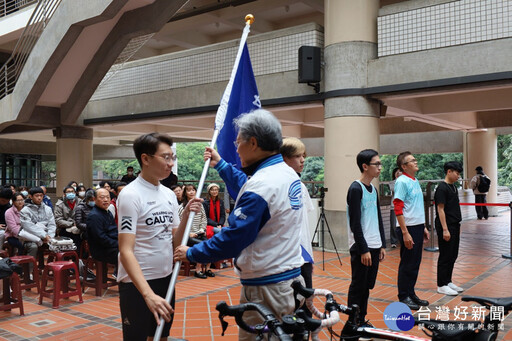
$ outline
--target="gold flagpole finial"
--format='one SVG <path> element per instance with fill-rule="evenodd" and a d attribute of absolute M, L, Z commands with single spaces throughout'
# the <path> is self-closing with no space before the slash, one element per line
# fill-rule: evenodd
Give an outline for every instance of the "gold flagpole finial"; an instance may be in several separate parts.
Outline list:
<path fill-rule="evenodd" d="M 248 14 L 245 16 L 245 20 L 246 24 L 250 25 L 254 23 L 254 19 L 255 20 L 253 15 L 252 14 Z"/>

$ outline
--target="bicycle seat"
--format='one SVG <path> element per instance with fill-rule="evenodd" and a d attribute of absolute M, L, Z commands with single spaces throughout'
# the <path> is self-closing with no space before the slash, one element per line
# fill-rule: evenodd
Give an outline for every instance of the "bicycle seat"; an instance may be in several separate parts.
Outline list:
<path fill-rule="evenodd" d="M 492 306 L 503 306 L 506 313 L 507 312 L 511 310 L 512 310 L 512 297 L 496 298 L 485 297 L 473 296 L 462 296 L 461 300 L 466 302 L 471 301 L 476 302 L 482 305 L 487 307 Z"/>
<path fill-rule="evenodd" d="M 423 324 L 425 329 L 432 333 L 432 335 L 435 335 L 437 340 L 463 341 L 466 340 L 471 339 L 475 332 L 476 326 L 480 323 L 475 321 L 447 321 L 427 320 L 425 321 L 416 321 L 415 325 Z M 447 327 L 451 324 L 454 326 L 453 329 Z"/>

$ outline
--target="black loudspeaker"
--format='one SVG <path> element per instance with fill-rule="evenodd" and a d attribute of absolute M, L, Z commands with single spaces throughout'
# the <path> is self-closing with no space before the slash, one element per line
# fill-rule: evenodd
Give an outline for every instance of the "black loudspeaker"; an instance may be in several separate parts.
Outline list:
<path fill-rule="evenodd" d="M 299 58 L 298 83 L 317 83 L 321 81 L 321 48 L 313 46 L 301 46 L 299 49 Z"/>

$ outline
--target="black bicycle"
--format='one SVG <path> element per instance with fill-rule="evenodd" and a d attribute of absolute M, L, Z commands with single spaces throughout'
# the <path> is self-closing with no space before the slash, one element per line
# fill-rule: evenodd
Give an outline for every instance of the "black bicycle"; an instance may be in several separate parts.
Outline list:
<path fill-rule="evenodd" d="M 319 320 L 308 317 L 303 310 L 299 309 L 292 315 L 286 315 L 280 321 L 266 306 L 252 302 L 229 306 L 226 302 L 222 301 L 217 304 L 216 308 L 219 312 L 219 318 L 221 322 L 223 336 L 228 326 L 228 322 L 224 320 L 224 316 L 233 316 L 238 326 L 249 333 L 257 334 L 257 340 L 262 340 L 267 336 L 275 335 L 279 340 L 286 341 L 298 341 L 307 340 L 310 332 L 315 331 L 320 331 L 323 327 L 333 325 L 339 322 L 339 315 L 336 310 L 335 306 L 327 307 L 327 311 L 331 309 L 331 314 L 327 313 L 328 317 Z M 263 322 L 254 326 L 248 325 L 243 319 L 243 313 L 246 311 L 257 311 L 263 319 Z M 311 338 L 315 341 L 319 338 Z"/>
<path fill-rule="evenodd" d="M 325 314 L 316 308 L 313 301 L 315 296 L 321 296 L 327 298 L 323 308 L 331 310 L 333 309 L 349 316 L 340 334 L 337 334 L 332 328 L 333 325 L 325 325 L 328 329 L 332 337 L 345 341 L 352 340 L 358 340 L 361 338 L 370 338 L 374 340 L 396 340 L 419 341 L 429 341 L 429 339 L 385 329 L 377 328 L 369 326 L 360 326 L 358 323 L 359 309 L 358 305 L 346 306 L 338 303 L 334 300 L 331 291 L 324 289 L 312 289 L 304 287 L 299 281 L 295 281 L 291 284 L 296 298 L 299 295 L 306 299 L 306 305 L 313 315 L 320 318 Z M 322 329 L 312 332 L 312 340 L 319 340 L 314 338 Z"/>
<path fill-rule="evenodd" d="M 348 319 L 339 336 L 330 329 L 331 335 L 335 335 L 340 340 L 359 340 L 359 338 L 367 338 L 387 340 L 422 340 L 445 341 L 493 341 L 497 339 L 499 332 L 499 325 L 502 321 L 512 310 L 512 297 L 502 298 L 496 298 L 469 296 L 462 297 L 462 301 L 469 302 L 475 302 L 487 308 L 488 312 L 485 317 L 483 323 L 475 323 L 475 321 L 465 321 L 415 320 L 415 325 L 419 325 L 422 330 L 430 339 L 426 339 L 415 336 L 379 328 L 364 326 L 359 326 L 357 322 L 357 317 L 359 313 L 359 308 L 356 304 L 349 307 L 333 302 L 332 295 L 327 296 L 331 292 L 323 289 L 310 289 L 303 287 L 299 281 L 294 281 L 292 286 L 296 295 L 298 294 L 306 298 L 306 304 L 309 310 L 317 317 L 321 317 L 323 313 L 316 308 L 313 303 L 314 296 L 326 296 L 327 299 L 325 305 L 327 307 L 337 306 L 338 311 L 348 315 Z M 503 316 L 501 318 L 493 318 L 491 307 L 502 307 Z"/>
<path fill-rule="evenodd" d="M 475 322 L 428 320 L 422 321 L 416 320 L 415 324 L 420 326 L 429 339 L 376 327 L 358 325 L 357 320 L 359 313 L 359 308 L 356 304 L 349 307 L 336 302 L 331 292 L 324 289 L 313 289 L 305 288 L 298 280 L 292 284 L 297 301 L 301 295 L 305 299 L 306 305 L 313 315 L 319 318 L 318 320 L 307 316 L 303 310 L 299 309 L 292 315 L 286 315 L 280 320 L 265 306 L 255 303 L 247 303 L 230 306 L 224 301 L 217 303 L 217 308 L 223 329 L 222 336 L 229 325 L 224 319 L 225 316 L 234 316 L 238 326 L 249 333 L 257 334 L 257 340 L 264 340 L 265 336 L 275 335 L 279 340 L 290 341 L 307 340 L 309 332 L 313 341 L 319 341 L 319 333 L 325 328 L 329 329 L 331 336 L 341 341 L 358 340 L 362 338 L 377 340 L 438 341 L 495 341 L 499 333 L 499 324 L 512 310 L 512 297 L 504 298 L 493 298 L 464 296 L 462 300 L 468 302 L 476 302 L 486 307 L 489 311 L 483 323 L 479 323 L 474 329 Z M 253 326 L 247 324 L 243 319 L 243 312 L 252 310 L 259 313 L 263 320 L 260 324 Z M 339 311 L 349 316 L 339 336 L 332 330 L 332 326 L 340 321 Z M 313 302 L 314 296 L 320 296 L 325 297 L 324 312 L 317 309 Z M 503 316 L 501 320 L 492 317 L 491 306 L 502 307 Z"/>

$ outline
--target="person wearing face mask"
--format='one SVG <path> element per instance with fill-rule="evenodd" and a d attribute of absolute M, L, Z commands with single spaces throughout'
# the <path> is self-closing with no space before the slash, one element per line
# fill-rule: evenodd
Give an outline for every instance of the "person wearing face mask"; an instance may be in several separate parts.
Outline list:
<path fill-rule="evenodd" d="M 86 192 L 86 190 L 85 186 L 81 185 L 78 185 L 76 192 L 78 196 L 81 200 L 84 200 Z"/>
<path fill-rule="evenodd" d="M 18 193 L 19 191 L 23 196 L 26 201 L 28 198 L 28 193 L 29 195 L 28 189 L 29 191 L 28 187 L 24 186 L 20 186 L 18 189 Z"/>
<path fill-rule="evenodd" d="M 95 189 L 89 189 L 85 191 L 83 200 L 81 200 L 77 207 L 75 211 L 75 222 L 76 226 L 80 231 L 80 236 L 83 241 L 87 240 L 87 218 L 91 211 L 95 205 Z M 87 259 L 89 256 L 88 250 L 84 249 L 84 250 L 80 249 L 80 259 Z M 95 279 L 95 274 L 91 270 L 87 268 L 87 281 Z M 83 272 L 85 268 L 81 266 L 81 276 L 85 276 Z M 83 264 L 81 260 L 79 261 Z"/>
<path fill-rule="evenodd" d="M 46 187 L 44 186 L 40 186 L 43 190 L 44 195 L 43 202 L 45 204 L 51 208 L 53 212 L 54 208 L 53 205 L 49 196 L 46 195 L 47 191 Z"/>
<path fill-rule="evenodd" d="M 76 195 L 75 189 L 70 186 L 66 186 L 63 191 L 63 197 L 55 204 L 55 220 L 57 228 L 57 235 L 71 238 L 79 250 L 81 244 L 80 229 L 76 226 L 75 219 L 75 213 L 78 205 L 81 201 Z"/>
<path fill-rule="evenodd" d="M 75 212 L 75 223 L 76 227 L 80 230 L 81 234 L 82 240 L 87 240 L 87 227 L 86 223 L 87 217 L 95 205 L 95 196 L 94 198 L 95 191 L 94 189 L 90 189 L 85 192 L 84 198 L 78 205 Z"/>
<path fill-rule="evenodd" d="M 73 180 L 69 182 L 67 186 L 68 186 L 72 187 L 75 191 L 75 193 L 77 192 L 78 184 L 76 181 Z"/>
<path fill-rule="evenodd" d="M 130 167 L 127 167 L 127 174 L 126 174 L 122 177 L 120 181 L 125 183 L 128 184 L 132 182 L 132 181 L 136 179 L 136 177 L 134 174 L 134 169 L 132 166 L 128 166 Z"/>

